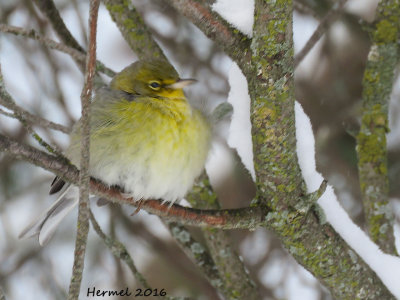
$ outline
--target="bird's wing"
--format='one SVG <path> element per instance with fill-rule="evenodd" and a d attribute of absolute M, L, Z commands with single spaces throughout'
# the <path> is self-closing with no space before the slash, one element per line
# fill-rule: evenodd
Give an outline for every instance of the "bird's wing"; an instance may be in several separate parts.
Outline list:
<path fill-rule="evenodd" d="M 29 225 L 20 233 L 19 238 L 31 237 L 37 235 L 41 246 L 45 245 L 53 235 L 58 225 L 77 204 L 79 202 L 78 189 L 70 184 L 66 184 L 64 180 L 56 176 L 51 185 L 50 195 L 60 192 L 60 195 L 52 206 L 45 211 L 41 216 Z M 102 106 L 112 105 L 113 101 L 118 101 L 123 98 L 130 102 L 135 102 L 138 96 L 120 91 L 111 90 L 110 88 L 101 88 L 101 91 L 98 92 L 92 104 L 93 113 L 95 114 L 97 108 L 101 112 L 103 111 Z M 79 153 L 80 137 L 80 119 L 74 126 L 73 132 L 71 134 L 71 145 L 67 151 L 70 155 L 68 156 L 73 163 L 75 156 L 70 153 Z M 99 125 L 103 127 L 112 125 L 112 121 L 106 114 L 103 118 L 97 114 L 96 118 L 91 120 L 91 127 L 96 129 Z M 72 150 L 76 148 L 78 152 Z"/>
<path fill-rule="evenodd" d="M 51 184 L 51 188 L 49 192 L 50 195 L 54 194 L 58 192 L 62 189 L 65 184 L 65 181 L 61 178 L 57 176 L 56 176 Z"/>

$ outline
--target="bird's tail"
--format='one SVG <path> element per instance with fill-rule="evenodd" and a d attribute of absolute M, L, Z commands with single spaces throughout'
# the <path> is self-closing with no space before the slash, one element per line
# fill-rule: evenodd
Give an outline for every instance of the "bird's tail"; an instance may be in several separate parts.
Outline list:
<path fill-rule="evenodd" d="M 53 235 L 59 224 L 67 215 L 78 203 L 79 199 L 77 192 L 77 188 L 71 185 L 68 185 L 57 199 L 53 205 L 49 208 L 36 220 L 29 225 L 20 233 L 19 238 L 24 238 L 31 237 L 37 235 L 38 237 L 39 243 L 42 247 L 50 240 Z"/>

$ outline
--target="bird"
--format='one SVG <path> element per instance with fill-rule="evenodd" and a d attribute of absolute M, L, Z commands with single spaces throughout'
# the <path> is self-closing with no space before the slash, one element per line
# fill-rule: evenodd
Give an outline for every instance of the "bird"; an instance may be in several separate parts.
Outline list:
<path fill-rule="evenodd" d="M 203 171 L 211 145 L 212 128 L 205 113 L 191 105 L 183 92 L 183 88 L 197 81 L 193 79 L 181 79 L 173 67 L 167 62 L 160 60 L 139 60 L 128 66 L 114 76 L 108 86 L 97 89 L 91 103 L 90 124 L 90 153 L 89 174 L 109 186 L 119 186 L 125 193 L 136 200 L 157 199 L 172 203 L 183 198 L 193 185 L 195 180 Z M 65 182 L 61 177 L 55 177 L 51 185 L 50 194 L 61 194 L 52 206 L 20 233 L 20 238 L 38 235 L 40 245 L 47 244 L 61 221 L 78 203 L 77 187 Z M 70 137 L 70 143 L 64 153 L 73 165 L 79 166 L 80 161 L 81 121 L 79 120 L 73 127 Z"/>

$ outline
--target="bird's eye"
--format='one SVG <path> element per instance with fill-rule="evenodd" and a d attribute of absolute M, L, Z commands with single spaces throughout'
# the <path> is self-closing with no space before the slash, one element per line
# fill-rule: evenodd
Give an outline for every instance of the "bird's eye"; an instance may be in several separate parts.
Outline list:
<path fill-rule="evenodd" d="M 159 82 L 155 81 L 153 81 L 149 83 L 150 88 L 153 88 L 151 89 L 156 90 L 160 89 L 161 86 Z"/>

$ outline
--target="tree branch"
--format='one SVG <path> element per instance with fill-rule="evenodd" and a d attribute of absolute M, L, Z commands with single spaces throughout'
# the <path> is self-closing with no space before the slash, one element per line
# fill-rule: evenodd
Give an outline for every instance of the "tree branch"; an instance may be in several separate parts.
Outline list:
<path fill-rule="evenodd" d="M 270 211 L 266 208 L 255 207 L 237 208 L 239 209 L 205 210 L 185 207 L 175 204 L 171 206 L 164 204 L 159 200 L 146 200 L 141 204 L 141 208 L 153 214 L 166 218 L 170 221 L 174 221 L 182 223 L 183 225 L 206 226 L 225 229 L 237 229 L 241 228 L 252 229 L 256 228 L 264 223 L 266 214 Z M 74 165 L 68 164 L 61 158 L 46 153 L 31 146 L 22 144 L 1 134 L 0 135 L 0 149 L 4 152 L 16 158 L 24 160 L 52 172 L 67 181 L 75 185 L 78 185 L 79 172 Z M 97 180 L 92 178 L 90 181 L 90 191 L 94 195 L 108 199 L 113 202 L 121 204 L 127 204 L 133 206 L 139 205 L 133 198 L 126 198 L 118 187 L 109 187 Z"/>
<path fill-rule="evenodd" d="M 66 44 L 59 43 L 49 38 L 43 37 L 34 30 L 33 29 L 29 30 L 19 27 L 4 24 L 0 24 L 0 32 L 9 33 L 14 35 L 27 37 L 36 40 L 40 43 L 50 48 L 50 49 L 54 49 L 60 51 L 69 55 L 82 66 L 85 64 L 86 56 L 85 52 L 81 52 L 75 49 L 65 45 Z M 108 68 L 101 62 L 97 60 L 96 70 L 101 72 L 111 77 L 115 75 L 114 71 Z"/>
<path fill-rule="evenodd" d="M 117 258 L 125 262 L 138 282 L 141 284 L 144 289 L 148 289 L 150 287 L 143 275 L 139 272 L 134 263 L 132 258 L 124 245 L 119 241 L 108 236 L 101 230 L 100 226 L 97 222 L 91 210 L 89 210 L 89 214 L 90 220 L 94 229 L 98 235 L 103 241 L 110 250 L 113 255 Z"/>
<path fill-rule="evenodd" d="M 357 137 L 358 169 L 365 216 L 368 230 L 371 237 L 385 252 L 395 254 L 396 252 L 393 229 L 393 216 L 388 199 L 389 193 L 386 134 L 388 130 L 388 105 L 395 77 L 394 70 L 399 57 L 398 35 L 400 31 L 400 26 L 398 21 L 400 17 L 400 6 L 399 1 L 381 0 L 378 7 L 374 29 L 372 33 L 372 42 L 363 79 L 363 111 L 361 127 Z"/>
<path fill-rule="evenodd" d="M 346 4 L 347 0 L 340 0 L 334 4 L 338 8 L 332 8 L 325 16 L 321 21 L 317 28 L 305 45 L 298 53 L 294 58 L 294 68 L 296 69 L 301 62 L 310 51 L 325 33 L 329 26 L 336 21 L 341 14 L 343 10 L 344 5 Z"/>
<path fill-rule="evenodd" d="M 299 13 L 303 14 L 307 14 L 313 16 L 314 18 L 318 18 L 318 14 L 312 9 L 308 6 L 307 6 L 303 3 L 299 2 L 298 0 L 294 0 L 293 5 L 294 9 L 298 11 Z"/>
<path fill-rule="evenodd" d="M 246 68 L 250 60 L 250 39 L 239 31 L 231 26 L 227 21 L 211 10 L 208 4 L 203 1 L 195 0 L 164 0 L 173 8 L 186 17 L 204 33 L 208 37 L 215 42 L 218 46 L 222 48 L 226 54 L 230 56 L 235 61 L 236 61 L 241 68 Z"/>
<path fill-rule="evenodd" d="M 32 125 L 36 124 L 45 128 L 49 128 L 60 131 L 64 133 L 68 133 L 71 131 L 68 127 L 49 121 L 38 116 L 32 114 L 18 106 L 10 95 L 5 88 L 4 83 L 3 76 L 0 67 L 0 104 L 9 109 L 13 111 L 13 114 L 10 114 L 3 111 L 1 113 L 10 117 L 16 118 L 23 123 L 28 123 Z"/>
<path fill-rule="evenodd" d="M 19 120 L 33 138 L 50 153 L 54 154 L 60 157 L 62 157 L 61 153 L 54 147 L 50 145 L 41 138 L 32 128 L 33 122 L 39 123 L 43 126 L 47 125 L 51 127 L 59 129 L 66 129 L 64 126 L 51 122 L 31 114 L 23 109 L 16 105 L 14 100 L 5 88 L 4 83 L 3 77 L 0 64 L 0 104 L 6 107 L 14 112 L 12 115 L 2 110 L 0 112 L 5 115 L 13 117 Z"/>
<path fill-rule="evenodd" d="M 203 228 L 202 231 L 205 239 L 215 267 L 218 271 L 220 279 L 220 286 L 215 287 L 228 299 L 243 298 L 256 300 L 261 298 L 258 288 L 251 279 L 244 265 L 244 263 L 236 252 L 231 242 L 228 232 L 219 229 Z M 221 209 L 218 200 L 208 180 L 204 174 L 201 179 L 201 185 L 195 186 L 191 192 L 185 198 L 194 206 L 204 209 Z"/>
<path fill-rule="evenodd" d="M 30 125 L 38 125 L 44 128 L 47 128 L 55 130 L 60 131 L 67 134 L 70 132 L 70 128 L 60 124 L 47 120 L 36 115 L 31 114 L 27 111 L 24 110 L 20 107 L 14 103 L 12 105 L 14 109 L 7 107 L 8 103 L 5 101 L 0 92 L 0 104 L 14 111 L 13 113 L 7 112 L 0 108 L 0 114 L 12 118 L 16 119 L 22 122 L 26 122 Z M 23 119 L 20 117 L 23 116 Z"/>
<path fill-rule="evenodd" d="M 185 278 L 190 280 L 193 286 L 205 293 L 208 299 L 219 299 L 217 292 L 204 276 L 205 274 L 193 269 L 185 254 L 180 252 L 178 246 L 183 244 L 179 240 L 186 241 L 189 236 L 189 240 L 191 236 L 186 234 L 186 229 L 180 233 L 178 229 L 175 233 L 171 231 L 172 236 L 176 234 L 180 237 L 175 236 L 175 241 L 177 241 L 178 245 L 167 243 L 163 240 L 156 236 L 139 220 L 130 218 L 123 213 L 121 213 L 121 207 L 117 207 L 118 215 L 118 220 L 130 234 L 143 240 L 155 253 L 158 256 L 171 265 L 170 267 L 182 274 Z M 194 242 L 185 245 L 183 250 L 187 249 L 186 245 L 192 244 L 194 248 L 198 248 L 198 245 Z M 189 259 L 194 252 L 186 253 Z M 202 266 L 198 265 L 201 271 L 205 271 Z M 205 258 L 204 254 L 197 253 L 197 255 L 203 256 Z M 183 227 L 182 225 L 178 225 L 178 227 Z M 215 269 L 213 272 L 218 273 Z M 215 277 L 217 281 L 219 277 Z M 202 258 L 198 261 L 200 262 Z"/>
<path fill-rule="evenodd" d="M 118 0 L 103 0 L 113 20 L 120 30 L 124 38 L 132 50 L 137 54 L 140 59 L 160 59 L 167 60 L 162 50 L 154 40 L 148 28 L 139 14 L 130 1 Z"/>
<path fill-rule="evenodd" d="M 80 288 L 84 264 L 89 226 L 89 195 L 90 191 L 89 187 L 90 181 L 89 169 L 90 149 L 90 102 L 92 94 L 93 83 L 93 79 L 95 75 L 96 59 L 96 40 L 98 12 L 100 0 L 90 0 L 89 23 L 89 51 L 86 62 L 85 81 L 81 96 L 82 109 L 81 126 L 81 136 L 82 134 L 81 145 L 80 170 L 79 177 L 79 208 L 77 224 L 77 232 L 74 255 L 74 261 L 68 297 L 70 300 L 79 298 Z"/>
<path fill-rule="evenodd" d="M 83 54 L 85 53 L 84 49 L 83 49 L 72 35 L 66 26 L 57 9 L 53 1 L 51 0 L 35 0 L 35 3 L 46 16 L 51 23 L 58 36 L 66 45 L 75 49 Z"/>
<path fill-rule="evenodd" d="M 188 257 L 192 259 L 192 260 L 202 272 L 203 275 L 215 289 L 223 294 L 226 290 L 223 280 L 218 273 L 218 271 L 214 262 L 207 249 L 201 244 L 193 238 L 191 234 L 187 228 L 179 223 L 175 222 L 170 222 L 166 221 L 167 225 L 172 235 L 177 242 Z"/>
<path fill-rule="evenodd" d="M 307 207 L 307 200 L 300 196 L 306 193 L 296 155 L 296 142 L 294 122 L 294 89 L 293 72 L 292 1 L 256 0 L 256 12 L 252 44 L 254 72 L 247 74 L 251 96 L 251 116 L 254 156 L 259 202 L 272 208 L 272 212 L 267 215 L 268 223 L 291 255 L 325 285 L 336 299 L 358 299 L 362 293 L 366 293 L 370 299 L 395 299 L 371 269 L 345 242 L 330 225 L 320 223 L 313 205 L 306 213 L 296 209 L 299 205 L 299 201 L 305 201 L 300 207 Z"/>

